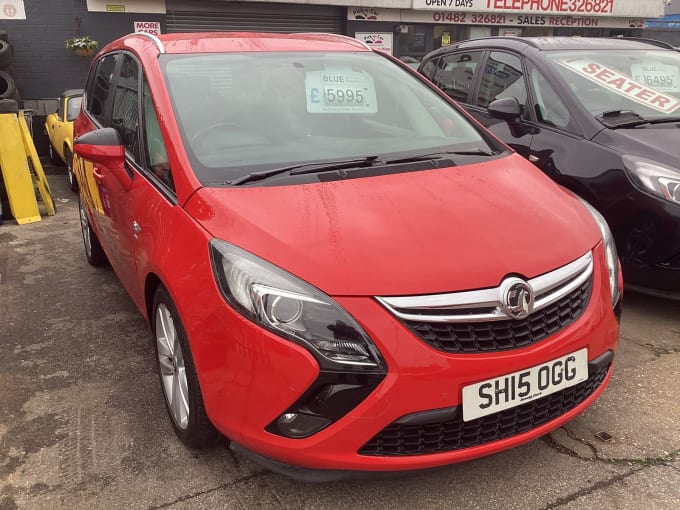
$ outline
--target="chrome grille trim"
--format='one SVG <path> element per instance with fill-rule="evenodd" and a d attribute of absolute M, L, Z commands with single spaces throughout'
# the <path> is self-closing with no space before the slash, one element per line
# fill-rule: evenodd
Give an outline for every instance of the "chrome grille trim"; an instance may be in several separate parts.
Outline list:
<path fill-rule="evenodd" d="M 376 297 L 376 299 L 401 320 L 416 321 L 435 323 L 449 323 L 512 320 L 505 312 L 501 304 L 501 285 L 495 288 L 431 295 L 387 297 Z M 535 312 L 559 300 L 580 286 L 593 275 L 593 254 L 589 252 L 574 261 L 548 273 L 531 279 L 527 282 L 534 291 L 535 301 L 530 313 Z"/>

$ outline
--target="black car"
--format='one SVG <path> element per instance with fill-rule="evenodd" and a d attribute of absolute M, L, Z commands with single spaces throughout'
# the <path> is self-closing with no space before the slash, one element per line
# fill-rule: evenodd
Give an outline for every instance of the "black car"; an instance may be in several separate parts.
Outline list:
<path fill-rule="evenodd" d="M 552 37 L 531 38 L 492 37 L 461 42 L 432 52 L 423 59 L 418 70 L 452 98 L 461 103 L 471 114 L 514 149 L 534 163 L 556 181 L 589 201 L 605 216 L 615 236 L 627 288 L 680 299 L 680 52 L 649 41 L 618 39 Z"/>

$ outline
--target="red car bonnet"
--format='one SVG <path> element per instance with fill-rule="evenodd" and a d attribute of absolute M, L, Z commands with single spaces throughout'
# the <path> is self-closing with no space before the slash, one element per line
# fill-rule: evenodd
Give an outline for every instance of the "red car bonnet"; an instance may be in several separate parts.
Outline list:
<path fill-rule="evenodd" d="M 283 268 L 331 295 L 401 295 L 437 293 L 496 286 L 504 276 L 512 273 L 531 278 L 572 261 L 594 247 L 600 239 L 600 233 L 591 216 L 579 202 L 517 154 L 508 157 L 474 165 L 302 185 L 223 188 L 202 188 L 186 203 L 186 210 L 214 236 L 226 240 Z"/>

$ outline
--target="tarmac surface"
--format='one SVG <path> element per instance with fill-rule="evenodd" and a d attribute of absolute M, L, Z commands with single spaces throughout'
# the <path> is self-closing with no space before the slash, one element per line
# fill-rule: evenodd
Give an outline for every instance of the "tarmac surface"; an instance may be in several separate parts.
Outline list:
<path fill-rule="evenodd" d="M 344 482 L 308 485 L 271 473 L 231 452 L 225 443 L 207 451 L 189 451 L 176 439 L 167 416 L 156 371 L 152 338 L 146 324 L 110 268 L 96 269 L 87 264 L 84 255 L 75 195 L 68 188 L 65 174 L 48 176 L 57 205 L 57 215 L 21 227 L 11 220 L 0 226 L 0 510 L 57 508 L 80 509 L 344 509 L 359 508 L 384 509 L 680 509 L 680 303 L 628 293 L 624 296 L 621 339 L 612 380 L 601 398 L 588 410 L 562 428 L 529 444 L 483 459 L 397 479 Z"/>

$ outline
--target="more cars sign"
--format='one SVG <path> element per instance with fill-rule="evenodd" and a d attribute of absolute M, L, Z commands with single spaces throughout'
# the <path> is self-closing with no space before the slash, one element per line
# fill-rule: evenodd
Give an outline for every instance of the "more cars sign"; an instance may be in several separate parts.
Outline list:
<path fill-rule="evenodd" d="M 152 21 L 134 21 L 134 30 L 136 34 L 141 32 L 148 33 L 153 35 L 157 35 L 161 34 L 160 22 Z"/>
<path fill-rule="evenodd" d="M 663 16 L 665 0 L 649 0 L 642 2 L 638 0 L 413 0 L 413 9 L 430 10 L 448 10 L 478 12 L 494 12 L 550 14 L 576 16 L 605 16 L 653 18 Z"/>

